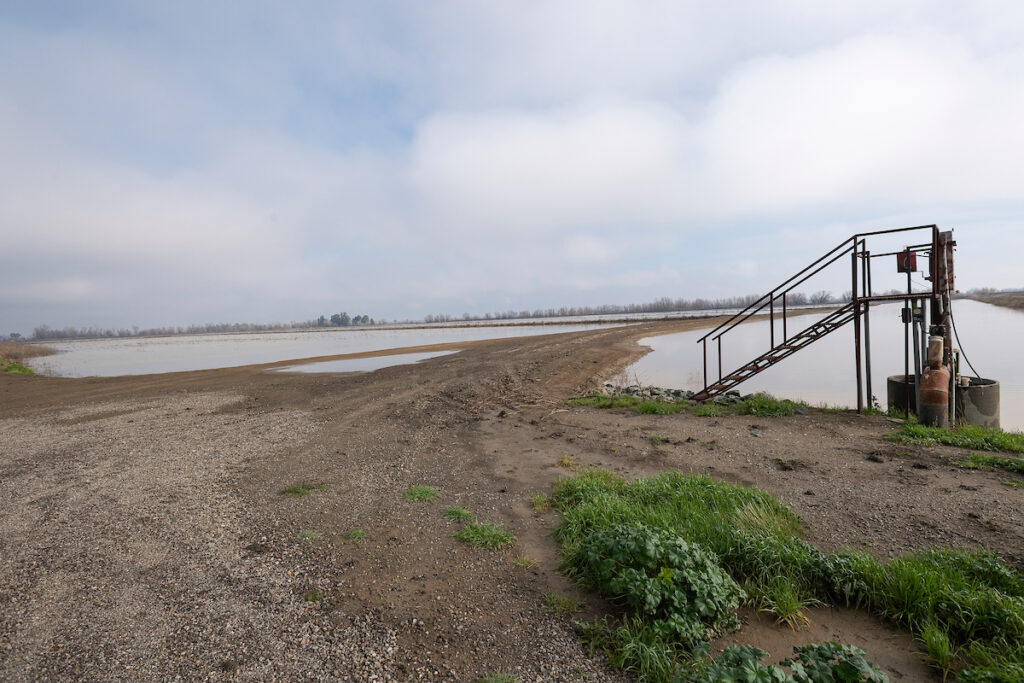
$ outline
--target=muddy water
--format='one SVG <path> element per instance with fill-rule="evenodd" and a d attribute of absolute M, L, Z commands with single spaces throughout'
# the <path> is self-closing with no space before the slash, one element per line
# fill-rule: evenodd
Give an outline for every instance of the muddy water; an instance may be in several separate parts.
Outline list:
<path fill-rule="evenodd" d="M 380 329 L 172 336 L 167 337 L 70 341 L 47 344 L 62 352 L 57 355 L 34 359 L 28 363 L 38 372 L 49 375 L 73 377 L 130 375 L 200 370 L 323 356 L 374 351 L 395 348 L 464 341 L 531 336 L 609 327 L 614 325 L 562 325 L 440 328 L 436 329 Z"/>
<path fill-rule="evenodd" d="M 1001 384 L 1001 424 L 1005 429 L 1024 430 L 1024 365 L 1018 340 L 1024 338 L 1024 312 L 968 300 L 954 301 L 953 312 L 963 349 L 982 377 L 997 379 Z M 740 385 L 741 392 L 766 391 L 777 396 L 804 400 L 811 404 L 852 407 L 856 405 L 856 390 L 853 324 L 829 335 Z M 642 339 L 640 343 L 654 350 L 625 371 L 629 381 L 649 385 L 697 390 L 703 386 L 703 358 L 701 345 L 696 342 L 706 332 L 698 331 Z M 901 303 L 873 306 L 870 313 L 872 369 L 872 391 L 881 407 L 886 408 L 886 376 L 904 372 L 904 332 L 900 317 Z M 739 326 L 723 337 L 723 374 L 728 374 L 768 349 L 770 330 L 769 322 L 754 322 Z M 807 315 L 788 319 L 790 335 L 803 329 L 822 316 Z M 718 369 L 714 344 L 708 341 L 708 378 L 716 380 Z M 781 342 L 781 324 L 776 320 L 776 343 Z M 963 372 L 971 373 L 965 362 Z"/>

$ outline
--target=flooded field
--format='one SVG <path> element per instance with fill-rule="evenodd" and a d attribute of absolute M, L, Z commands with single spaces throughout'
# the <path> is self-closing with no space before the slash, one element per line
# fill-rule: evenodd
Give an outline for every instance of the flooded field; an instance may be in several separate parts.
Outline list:
<path fill-rule="evenodd" d="M 71 377 L 132 375 L 199 370 L 255 364 L 339 354 L 345 354 L 441 343 L 541 335 L 609 327 L 613 325 L 563 325 L 435 328 L 423 329 L 372 329 L 240 334 L 190 335 L 148 338 L 86 340 L 50 343 L 60 354 L 31 360 L 29 364 L 41 374 Z"/>
<path fill-rule="evenodd" d="M 1001 384 L 1001 422 L 1004 429 L 1024 429 L 1024 363 L 1020 358 L 1017 341 L 1024 335 L 1024 313 L 971 300 L 954 301 L 953 313 L 963 348 L 982 377 L 998 380 Z M 780 397 L 804 400 L 813 405 L 856 406 L 856 392 L 853 327 L 851 323 L 738 386 L 741 392 L 765 391 Z M 628 381 L 649 385 L 698 390 L 703 386 L 703 348 L 696 342 L 706 332 L 696 331 L 643 339 L 639 342 L 654 350 L 627 370 Z M 904 365 L 904 329 L 899 317 L 901 304 L 887 304 L 871 308 L 872 391 L 882 409 L 886 407 L 886 377 L 902 373 Z M 739 326 L 723 337 L 723 370 L 726 375 L 768 349 L 769 323 L 759 321 Z M 789 319 L 790 334 L 805 328 L 822 316 L 806 315 Z M 717 379 L 717 356 L 709 339 L 708 372 Z M 781 326 L 776 322 L 776 340 L 781 342 Z M 964 362 L 963 373 L 972 373 Z"/>

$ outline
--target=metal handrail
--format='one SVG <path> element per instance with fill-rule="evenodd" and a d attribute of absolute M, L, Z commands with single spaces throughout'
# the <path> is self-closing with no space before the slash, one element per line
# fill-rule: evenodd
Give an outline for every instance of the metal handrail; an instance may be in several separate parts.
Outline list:
<path fill-rule="evenodd" d="M 771 349 L 775 350 L 775 303 L 781 297 L 782 305 L 783 345 L 790 339 L 787 327 L 787 294 L 795 288 L 848 254 L 852 257 L 852 280 L 851 301 L 842 307 L 853 305 L 856 310 L 854 324 L 858 324 L 862 306 L 866 309 L 869 301 L 897 300 L 896 296 L 884 295 L 872 296 L 870 289 L 870 269 L 867 264 L 873 256 L 867 249 L 865 237 L 929 229 L 932 233 L 932 246 L 937 242 L 938 225 L 933 224 L 858 233 L 848 238 L 807 266 L 698 339 L 696 343 L 704 345 L 704 391 L 708 389 L 707 356 L 707 341 L 710 337 L 718 343 L 719 382 L 722 382 L 722 336 L 767 307 L 771 307 Z M 864 270 L 862 286 L 865 291 L 858 297 L 857 269 L 858 256 Z M 860 398 L 859 342 L 857 349 L 858 383 L 858 410 Z M 904 251 L 916 251 L 928 245 L 913 245 Z M 860 332 L 858 328 L 856 337 L 860 340 Z"/>

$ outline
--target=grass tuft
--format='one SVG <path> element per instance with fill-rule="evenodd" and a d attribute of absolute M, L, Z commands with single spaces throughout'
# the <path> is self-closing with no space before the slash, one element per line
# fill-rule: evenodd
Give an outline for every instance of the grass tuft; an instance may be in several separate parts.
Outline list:
<path fill-rule="evenodd" d="M 301 530 L 299 533 L 299 538 L 304 541 L 311 543 L 322 539 L 323 535 L 321 532 L 314 530 Z"/>
<path fill-rule="evenodd" d="M 473 547 L 484 548 L 493 551 L 498 551 L 514 543 L 516 537 L 502 525 L 488 522 L 472 522 L 455 534 L 456 539 Z"/>
<path fill-rule="evenodd" d="M 309 589 L 304 592 L 303 597 L 304 601 L 309 602 L 317 602 L 323 599 L 323 595 L 314 589 Z"/>
<path fill-rule="evenodd" d="M 544 609 L 549 612 L 557 614 L 570 615 L 578 611 L 582 605 L 582 601 L 572 596 L 566 596 L 551 592 L 547 592 L 544 596 Z"/>
<path fill-rule="evenodd" d="M 510 673 L 496 673 L 494 674 L 487 674 L 476 679 L 477 683 L 523 683 L 520 677 Z"/>
<path fill-rule="evenodd" d="M 0 372 L 25 375 L 36 375 L 35 371 L 31 368 L 16 362 L 10 361 L 0 358 Z"/>
<path fill-rule="evenodd" d="M 342 537 L 348 540 L 358 541 L 362 540 L 366 537 L 366 533 L 360 528 L 356 528 L 345 532 L 342 535 Z"/>
<path fill-rule="evenodd" d="M 999 469 L 1019 474 L 1024 474 L 1024 458 L 1014 457 L 1004 457 L 979 453 L 973 453 L 967 458 L 959 462 L 958 465 L 963 468 L 988 470 Z"/>
<path fill-rule="evenodd" d="M 467 508 L 455 506 L 449 508 L 444 511 L 443 516 L 448 519 L 461 522 L 474 520 L 474 516 Z"/>
<path fill-rule="evenodd" d="M 578 463 L 577 459 L 573 456 L 569 454 L 563 454 L 560 458 L 557 463 L 558 466 L 567 469 L 574 470 L 578 468 Z"/>
<path fill-rule="evenodd" d="M 520 555 L 513 560 L 513 563 L 518 567 L 529 569 L 533 569 L 539 567 L 539 562 L 536 560 L 525 555 Z"/>
<path fill-rule="evenodd" d="M 421 485 L 411 487 L 404 492 L 403 496 L 406 501 L 415 502 L 430 501 L 436 499 L 438 495 L 437 490 L 430 486 Z"/>
<path fill-rule="evenodd" d="M 539 493 L 531 498 L 531 505 L 535 512 L 547 512 L 552 508 L 548 496 L 544 493 Z"/>
<path fill-rule="evenodd" d="M 296 485 L 291 486 L 281 491 L 281 495 L 288 495 L 298 497 L 303 497 L 307 496 L 314 491 L 323 491 L 328 490 L 329 486 L 322 484 L 301 483 Z"/>

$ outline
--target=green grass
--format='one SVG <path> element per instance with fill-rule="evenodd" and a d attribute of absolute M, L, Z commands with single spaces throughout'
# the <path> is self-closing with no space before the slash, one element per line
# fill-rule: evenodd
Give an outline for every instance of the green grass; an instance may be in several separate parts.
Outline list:
<path fill-rule="evenodd" d="M 498 551 L 514 543 L 516 537 L 502 525 L 488 522 L 474 522 L 468 524 L 455 535 L 456 539 L 473 547 L 484 548 L 493 551 Z"/>
<path fill-rule="evenodd" d="M 544 609 L 549 612 L 557 614 L 570 615 L 575 613 L 582 605 L 582 601 L 571 596 L 566 596 L 551 592 L 547 592 L 544 596 Z"/>
<path fill-rule="evenodd" d="M 635 409 L 638 414 L 649 414 L 666 415 L 684 412 L 691 407 L 687 402 L 679 402 L 665 401 L 657 399 L 647 399 L 637 404 Z"/>
<path fill-rule="evenodd" d="M 723 413 L 721 406 L 713 403 L 706 403 L 694 407 L 693 412 L 694 415 L 700 417 L 714 417 L 721 416 Z"/>
<path fill-rule="evenodd" d="M 577 459 L 573 456 L 569 454 L 563 454 L 560 458 L 557 463 L 558 466 L 563 468 L 573 470 L 578 468 L 578 463 Z"/>
<path fill-rule="evenodd" d="M 537 568 L 539 565 L 538 561 L 525 555 L 520 555 L 513 560 L 513 563 L 518 567 L 529 569 Z"/>
<path fill-rule="evenodd" d="M 522 679 L 510 673 L 496 673 L 494 674 L 487 674 L 476 679 L 477 683 L 522 683 Z"/>
<path fill-rule="evenodd" d="M 323 599 L 323 595 L 314 589 L 309 589 L 304 592 L 303 597 L 304 601 L 309 602 L 317 602 Z"/>
<path fill-rule="evenodd" d="M 691 410 L 695 416 L 714 417 L 725 415 L 752 415 L 760 417 L 776 417 L 793 415 L 799 409 L 808 407 L 806 403 L 793 401 L 786 399 L 777 399 L 767 394 L 759 393 L 737 403 L 719 403 L 709 402 L 694 406 L 687 400 L 674 401 L 658 398 L 645 399 L 630 395 L 608 396 L 599 394 L 568 399 L 567 404 L 575 406 L 587 406 L 601 409 L 620 408 L 633 408 L 638 414 L 664 415 L 675 414 Z"/>
<path fill-rule="evenodd" d="M 666 436 L 656 433 L 649 435 L 649 439 L 653 446 L 659 446 L 666 440 Z"/>
<path fill-rule="evenodd" d="M 342 537 L 348 540 L 359 541 L 366 537 L 366 533 L 362 529 L 358 528 L 355 528 L 350 530 L 343 533 Z"/>
<path fill-rule="evenodd" d="M 299 539 L 311 543 L 322 539 L 323 535 L 321 532 L 314 530 L 301 530 L 299 533 Z"/>
<path fill-rule="evenodd" d="M 1024 454 L 1024 434 L 1017 432 L 1006 432 L 997 428 L 988 428 L 971 425 L 964 425 L 953 429 L 934 427 L 929 427 L 914 423 L 905 423 L 898 433 L 887 435 L 888 439 L 900 443 L 926 445 L 942 444 L 976 450 Z"/>
<path fill-rule="evenodd" d="M 543 513 L 549 511 L 551 507 L 550 501 L 546 493 L 539 493 L 531 498 L 531 505 L 534 511 Z"/>
<path fill-rule="evenodd" d="M 993 554 L 975 551 L 936 549 L 883 561 L 865 552 L 824 553 L 803 540 L 800 517 L 765 492 L 717 481 L 705 476 L 670 472 L 651 478 L 628 482 L 605 470 L 588 470 L 556 483 L 550 500 L 564 515 L 556 533 L 566 559 L 562 569 L 578 576 L 580 553 L 593 547 L 589 540 L 600 531 L 636 526 L 668 533 L 711 554 L 731 578 L 745 588 L 748 603 L 771 611 L 782 621 L 798 626 L 805 606 L 817 603 L 860 607 L 898 624 L 931 644 L 933 660 L 940 661 L 943 648 L 935 629 L 946 637 L 959 665 L 967 667 L 966 680 L 1013 680 L 1024 668 L 1024 576 Z M 697 653 L 671 639 L 638 612 L 627 612 L 624 621 L 590 636 L 611 644 L 613 662 L 646 680 L 672 680 L 663 672 L 692 664 Z"/>
<path fill-rule="evenodd" d="M 1012 457 L 1003 457 L 979 453 L 972 453 L 969 457 L 959 462 L 958 465 L 963 468 L 974 469 L 983 469 L 988 470 L 999 469 L 1018 474 L 1024 474 L 1024 458 Z"/>
<path fill-rule="evenodd" d="M 438 495 L 437 490 L 430 486 L 421 485 L 411 487 L 404 492 L 403 496 L 406 501 L 415 502 L 430 501 L 436 499 Z"/>
<path fill-rule="evenodd" d="M 35 371 L 29 367 L 26 366 L 19 363 L 0 358 L 0 372 L 27 375 L 36 375 Z"/>
<path fill-rule="evenodd" d="M 456 506 L 445 509 L 443 516 L 450 520 L 463 522 L 474 520 L 474 516 L 467 508 Z"/>
<path fill-rule="evenodd" d="M 322 484 L 301 483 L 296 485 L 291 486 L 281 491 L 282 495 L 288 495 L 298 497 L 303 497 L 307 496 L 314 491 L 323 491 L 328 490 L 329 486 Z"/>
<path fill-rule="evenodd" d="M 631 395 L 626 395 L 610 396 L 598 394 L 588 396 L 571 398 L 566 402 L 570 405 L 577 406 L 587 406 L 602 409 L 629 407 L 633 407 L 641 403 L 641 399 Z"/>

